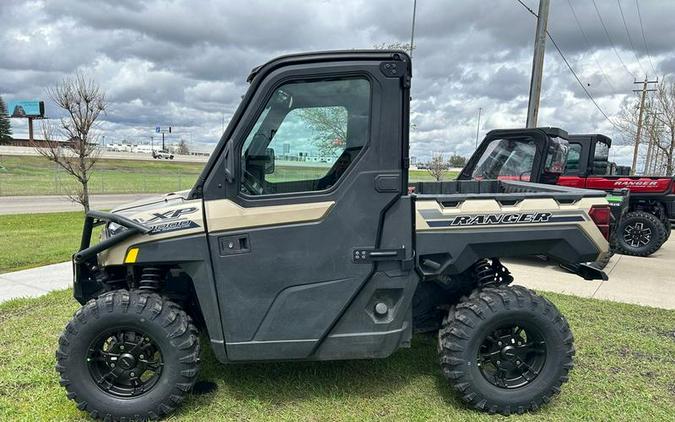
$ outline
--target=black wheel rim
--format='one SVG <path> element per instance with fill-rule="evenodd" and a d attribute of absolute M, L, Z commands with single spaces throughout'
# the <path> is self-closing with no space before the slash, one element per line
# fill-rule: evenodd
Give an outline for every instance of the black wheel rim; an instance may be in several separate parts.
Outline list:
<path fill-rule="evenodd" d="M 483 377 L 493 385 L 506 389 L 512 389 L 522 387 L 532 382 L 541 372 L 544 366 L 546 357 L 546 344 L 540 332 L 532 328 L 527 328 L 521 325 L 513 324 L 499 327 L 485 337 L 478 350 L 477 364 Z"/>
<path fill-rule="evenodd" d="M 635 223 L 627 225 L 624 230 L 623 237 L 625 242 L 632 247 L 642 247 L 647 245 L 650 243 L 652 236 L 652 230 L 642 222 L 635 222 Z"/>
<path fill-rule="evenodd" d="M 164 364 L 160 349 L 150 337 L 134 330 L 119 329 L 106 332 L 97 337 L 91 344 L 87 353 L 87 365 L 93 380 L 102 390 L 109 394 L 120 397 L 137 397 L 150 391 L 157 383 L 160 378 Z"/>

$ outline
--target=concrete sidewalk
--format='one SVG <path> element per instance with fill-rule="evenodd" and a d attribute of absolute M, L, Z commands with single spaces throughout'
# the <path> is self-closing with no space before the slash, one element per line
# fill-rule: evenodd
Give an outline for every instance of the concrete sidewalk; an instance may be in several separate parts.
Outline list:
<path fill-rule="evenodd" d="M 515 283 L 537 290 L 557 292 L 576 296 L 643 305 L 668 309 L 675 309 L 675 270 L 672 266 L 675 262 L 675 238 L 672 238 L 650 257 L 636 257 L 620 255 L 614 255 L 605 269 L 609 277 L 609 281 L 587 281 L 562 269 L 555 263 L 542 261 L 535 258 L 505 260 L 505 264 L 514 275 Z"/>
<path fill-rule="evenodd" d="M 557 292 L 582 297 L 602 299 L 669 309 L 675 309 L 675 270 L 671 267 L 675 261 L 675 239 L 672 239 L 651 257 L 643 258 L 615 255 L 610 262 L 606 270 L 610 277 L 609 281 L 586 281 L 559 268 L 556 264 L 539 260 L 535 258 L 505 260 L 505 263 L 514 275 L 515 283 L 537 290 Z M 47 266 L 10 273 L 0 274 L 0 302 L 19 297 L 36 297 L 53 290 L 68 288 L 72 285 L 72 268 L 70 262 Z"/>
<path fill-rule="evenodd" d="M 43 295 L 54 290 L 64 289 L 72 286 L 72 266 L 71 262 L 63 262 L 65 263 L 54 264 L 26 270 L 0 274 L 0 302 L 21 297 L 35 297 Z"/>

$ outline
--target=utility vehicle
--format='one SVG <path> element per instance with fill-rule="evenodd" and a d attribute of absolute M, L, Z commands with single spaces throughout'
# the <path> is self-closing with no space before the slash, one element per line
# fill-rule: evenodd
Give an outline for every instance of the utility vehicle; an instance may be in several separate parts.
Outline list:
<path fill-rule="evenodd" d="M 503 180 L 521 180 L 611 192 L 621 188 L 630 191 L 625 212 L 617 226 L 615 244 L 617 252 L 630 255 L 647 256 L 657 251 L 670 235 L 671 220 L 675 219 L 675 179 L 671 177 L 629 176 L 617 174 L 609 160 L 610 138 L 599 134 L 580 134 L 570 135 L 558 128 L 497 130 L 489 132 L 457 178 L 461 180 L 492 178 Z M 566 165 L 561 167 L 551 158 L 553 154 L 566 156 Z"/>
<path fill-rule="evenodd" d="M 408 192 L 408 144 L 411 62 L 402 51 L 343 51 L 283 56 L 253 70 L 248 79 L 251 85 L 193 189 L 103 212 L 87 212 L 80 249 L 73 256 L 75 298 L 82 304 L 59 338 L 56 367 L 70 399 L 94 417 L 109 420 L 160 418 L 180 406 L 198 378 L 201 333 L 221 363 L 385 358 L 411 343 L 414 331 L 438 332 L 440 364 L 445 381 L 472 407 L 488 412 L 517 413 L 538 409 L 558 394 L 573 365 L 573 337 L 567 322 L 551 302 L 524 287 L 509 286 L 512 277 L 499 258 L 542 253 L 567 264 L 591 261 L 607 251 L 608 205 L 603 192 L 511 181 L 466 181 L 423 185 L 415 195 Z M 588 278 L 607 278 L 601 271 L 581 264 L 578 274 Z M 103 226 L 100 242 L 90 243 L 95 226 Z"/>

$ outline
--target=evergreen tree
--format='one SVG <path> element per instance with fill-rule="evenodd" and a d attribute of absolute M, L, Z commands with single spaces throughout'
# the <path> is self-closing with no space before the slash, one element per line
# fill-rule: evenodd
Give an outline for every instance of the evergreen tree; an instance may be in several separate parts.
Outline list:
<path fill-rule="evenodd" d="M 11 135 L 12 135 L 11 129 L 6 106 L 1 96 L 0 97 L 0 142 L 5 141 L 12 139 Z"/>

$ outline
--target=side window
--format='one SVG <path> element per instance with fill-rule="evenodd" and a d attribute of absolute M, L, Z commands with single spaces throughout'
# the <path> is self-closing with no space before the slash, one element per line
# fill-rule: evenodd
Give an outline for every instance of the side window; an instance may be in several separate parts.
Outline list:
<path fill-rule="evenodd" d="M 609 165 L 609 146 L 602 142 L 595 142 L 595 148 L 593 162 L 592 174 L 602 176 L 610 174 Z"/>
<path fill-rule="evenodd" d="M 257 195 L 319 191 L 328 189 L 337 184 L 355 161 L 357 156 L 369 139 L 370 93 L 370 83 L 362 77 L 336 80 L 301 81 L 284 84 L 275 91 L 244 142 L 241 152 L 241 192 L 250 195 Z"/>
<path fill-rule="evenodd" d="M 472 178 L 477 180 L 488 179 L 530 180 L 533 163 L 536 152 L 536 146 L 534 140 L 528 138 L 524 139 L 496 139 L 490 142 L 478 162 L 472 175 Z"/>
<path fill-rule="evenodd" d="M 581 145 L 577 143 L 572 143 L 569 145 L 569 149 L 567 157 L 567 161 L 565 170 L 565 174 L 577 174 L 579 170 L 580 157 L 581 153 Z"/>

